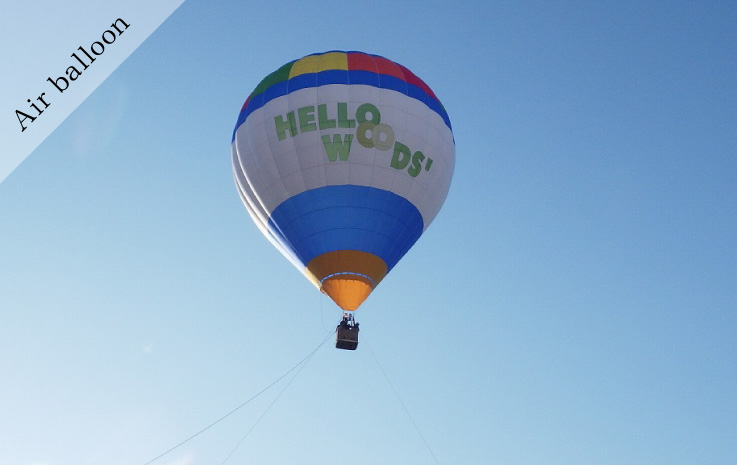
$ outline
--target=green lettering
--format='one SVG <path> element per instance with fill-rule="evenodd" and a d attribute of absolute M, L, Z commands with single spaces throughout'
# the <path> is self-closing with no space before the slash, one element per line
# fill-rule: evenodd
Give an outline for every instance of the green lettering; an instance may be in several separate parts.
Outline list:
<path fill-rule="evenodd" d="M 364 103 L 357 108 L 356 113 L 356 120 L 361 123 L 369 120 L 366 116 L 368 112 L 371 114 L 371 122 L 376 125 L 380 123 L 380 113 L 377 107 L 372 104 L 368 103 Z"/>
<path fill-rule="evenodd" d="M 373 135 L 376 127 L 375 124 L 369 121 L 364 121 L 359 124 L 357 129 L 356 136 L 358 140 L 361 145 L 367 148 L 374 148 Z M 370 135 L 366 136 L 368 132 Z"/>
<path fill-rule="evenodd" d="M 341 128 L 352 128 L 356 126 L 356 121 L 352 119 L 348 119 L 347 103 L 343 102 L 339 102 L 337 105 L 338 111 L 338 126 Z"/>
<path fill-rule="evenodd" d="M 412 160 L 412 166 L 408 170 L 408 174 L 412 177 L 417 177 L 421 170 L 422 161 L 426 158 L 420 150 L 414 153 Z"/>
<path fill-rule="evenodd" d="M 349 154 L 353 136 L 350 134 L 346 134 L 345 139 L 341 139 L 341 134 L 335 134 L 333 137 L 332 142 L 329 135 L 323 135 L 322 139 L 329 161 L 333 162 L 336 161 L 339 155 L 341 161 L 347 161 Z"/>
<path fill-rule="evenodd" d="M 336 127 L 336 119 L 328 119 L 327 110 L 327 104 L 320 104 L 317 109 L 318 113 L 319 128 L 320 130 L 334 128 Z"/>
<path fill-rule="evenodd" d="M 294 137 L 297 133 L 297 130 L 295 116 L 293 111 L 288 113 L 286 122 L 281 115 L 274 117 L 275 124 L 278 140 L 282 140 L 286 138 L 286 132 L 288 129 L 290 133 L 290 137 Z"/>
<path fill-rule="evenodd" d="M 393 130 L 390 126 L 383 124 L 378 124 L 373 130 L 372 140 L 374 144 L 378 150 L 386 151 L 390 149 L 394 145 L 395 138 Z"/>
<path fill-rule="evenodd" d="M 433 160 L 434 159 L 428 158 L 425 165 L 425 170 L 428 171 L 429 171 L 431 166 L 433 162 Z"/>
<path fill-rule="evenodd" d="M 317 130 L 317 126 L 315 122 L 315 109 L 313 105 L 308 107 L 304 107 L 297 109 L 300 126 L 300 132 L 305 132 Z"/>
<path fill-rule="evenodd" d="M 395 142 L 393 156 L 391 162 L 391 167 L 400 170 L 404 169 L 408 165 L 411 158 L 411 152 L 407 146 L 399 142 Z"/>

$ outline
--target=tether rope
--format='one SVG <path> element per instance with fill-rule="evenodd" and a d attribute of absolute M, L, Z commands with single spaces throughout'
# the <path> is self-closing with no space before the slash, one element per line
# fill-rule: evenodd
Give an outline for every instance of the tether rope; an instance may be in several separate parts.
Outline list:
<path fill-rule="evenodd" d="M 441 465 L 440 464 L 434 453 L 428 443 L 401 397 L 388 376 L 386 372 L 371 348 L 364 338 L 363 342 L 369 350 L 370 353 L 398 400 L 426 447 L 428 451 L 437 465 Z"/>
<path fill-rule="evenodd" d="M 286 390 L 288 388 L 311 359 L 316 352 L 327 340 L 327 337 L 304 361 L 300 367 L 285 386 L 282 389 L 276 397 L 256 421 L 235 446 L 222 462 L 221 465 L 225 465 L 226 463 L 246 439 Z"/>
<path fill-rule="evenodd" d="M 311 358 L 324 343 L 328 340 L 332 333 L 328 333 L 326 337 L 305 357 L 274 381 L 247 400 L 210 424 L 164 452 L 144 464 L 145 465 L 149 465 L 159 459 L 180 447 L 216 425 L 230 416 L 261 395 L 262 394 L 287 376 L 293 371 L 302 365 Z"/>

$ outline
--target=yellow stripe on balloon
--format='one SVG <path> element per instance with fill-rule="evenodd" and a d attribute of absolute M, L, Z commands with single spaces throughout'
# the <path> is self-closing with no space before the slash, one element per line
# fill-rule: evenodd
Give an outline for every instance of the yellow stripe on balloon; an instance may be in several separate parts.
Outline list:
<path fill-rule="evenodd" d="M 308 56 L 299 60 L 294 63 L 290 71 L 289 78 L 309 73 L 315 73 L 328 70 L 348 70 L 348 61 L 347 54 L 343 52 L 331 52 L 320 55 L 314 55 Z"/>

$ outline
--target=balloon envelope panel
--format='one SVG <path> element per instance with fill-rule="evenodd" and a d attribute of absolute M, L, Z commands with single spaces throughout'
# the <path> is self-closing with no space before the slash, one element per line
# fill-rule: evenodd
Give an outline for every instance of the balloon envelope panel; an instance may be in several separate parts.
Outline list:
<path fill-rule="evenodd" d="M 427 85 L 407 69 L 384 58 L 359 52 L 336 52 L 311 55 L 286 64 L 265 78 L 247 99 L 239 115 L 232 139 L 233 168 L 239 192 L 249 213 L 266 237 L 317 286 L 345 310 L 355 310 L 412 246 L 436 216 L 447 195 L 455 165 L 455 148 L 450 121 L 441 103 Z"/>

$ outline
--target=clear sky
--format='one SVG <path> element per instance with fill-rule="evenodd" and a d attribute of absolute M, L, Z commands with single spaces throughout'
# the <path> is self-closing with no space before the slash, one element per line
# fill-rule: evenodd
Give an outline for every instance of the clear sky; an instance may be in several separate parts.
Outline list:
<path fill-rule="evenodd" d="M 251 427 L 257 425 L 228 460 L 229 464 L 469 464 L 734 464 L 737 448 L 737 7 L 733 2 L 491 2 L 484 1 L 258 2 L 188 0 L 0 185 L 0 463 L 11 465 L 143 465 L 256 394 L 310 353 L 340 319 L 340 311 L 272 248 L 250 220 L 237 195 L 230 167 L 230 139 L 242 102 L 264 76 L 290 60 L 323 50 L 363 50 L 406 65 L 431 86 L 450 114 L 456 142 L 457 170 L 445 206 L 430 228 L 357 312 L 363 341 L 355 353 L 322 346 L 259 422 L 289 378 L 154 464 L 169 465 L 221 464 Z"/>

